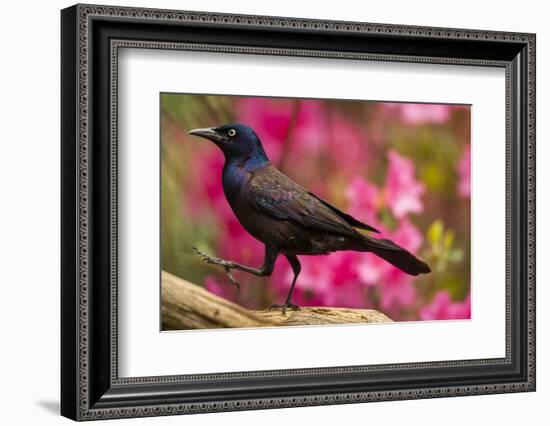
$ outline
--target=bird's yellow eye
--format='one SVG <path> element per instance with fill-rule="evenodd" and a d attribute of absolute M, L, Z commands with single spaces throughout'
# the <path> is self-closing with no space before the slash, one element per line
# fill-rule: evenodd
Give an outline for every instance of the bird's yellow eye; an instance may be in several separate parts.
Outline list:
<path fill-rule="evenodd" d="M 237 133 L 235 129 L 232 128 L 228 130 L 228 134 L 230 137 L 234 137 L 236 134 Z"/>

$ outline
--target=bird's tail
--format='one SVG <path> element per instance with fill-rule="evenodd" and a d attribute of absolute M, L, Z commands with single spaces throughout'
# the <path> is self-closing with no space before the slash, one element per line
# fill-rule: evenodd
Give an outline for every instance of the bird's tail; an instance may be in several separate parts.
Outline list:
<path fill-rule="evenodd" d="M 411 275 L 425 274 L 431 272 L 430 267 L 424 262 L 405 249 L 399 246 L 392 241 L 387 239 L 377 239 L 367 235 L 361 234 L 363 245 L 361 251 L 371 252 L 382 258 L 396 267 Z"/>

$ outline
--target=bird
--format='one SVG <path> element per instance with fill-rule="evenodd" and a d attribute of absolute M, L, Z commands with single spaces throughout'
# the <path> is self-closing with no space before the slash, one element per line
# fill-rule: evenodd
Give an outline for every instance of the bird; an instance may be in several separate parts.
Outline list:
<path fill-rule="evenodd" d="M 188 134 L 211 141 L 222 151 L 225 158 L 221 182 L 225 196 L 237 219 L 248 233 L 264 244 L 264 264 L 257 268 L 212 256 L 195 249 L 205 262 L 225 268 L 231 282 L 238 286 L 230 270 L 239 270 L 262 277 L 271 276 L 278 255 L 284 255 L 293 271 L 293 278 L 285 303 L 271 305 L 269 309 L 280 308 L 285 315 L 287 309 L 300 309 L 291 299 L 301 268 L 298 255 L 327 255 L 332 252 L 347 250 L 373 253 L 406 273 L 414 276 L 431 272 L 430 266 L 389 239 L 376 238 L 367 233 L 380 233 L 377 229 L 356 219 L 298 184 L 271 163 L 258 136 L 251 127 L 240 123 L 229 123 L 216 127 L 191 129 Z"/>

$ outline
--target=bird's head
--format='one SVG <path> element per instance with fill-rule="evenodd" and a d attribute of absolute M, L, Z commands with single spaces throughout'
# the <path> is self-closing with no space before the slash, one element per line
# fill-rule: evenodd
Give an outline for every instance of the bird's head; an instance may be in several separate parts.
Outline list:
<path fill-rule="evenodd" d="M 201 128 L 192 130 L 188 132 L 189 134 L 207 139 L 213 142 L 222 150 L 225 155 L 226 159 L 239 160 L 268 161 L 267 157 L 260 140 L 256 134 L 250 127 L 243 124 L 227 124 L 214 128 Z"/>

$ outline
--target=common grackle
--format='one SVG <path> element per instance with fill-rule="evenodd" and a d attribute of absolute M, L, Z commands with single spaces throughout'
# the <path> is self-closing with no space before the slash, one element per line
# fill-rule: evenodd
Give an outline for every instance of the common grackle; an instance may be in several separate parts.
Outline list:
<path fill-rule="evenodd" d="M 293 270 L 294 276 L 285 304 L 270 306 L 282 308 L 283 315 L 287 308 L 300 308 L 292 302 L 292 295 L 301 267 L 297 255 L 324 255 L 334 251 L 349 250 L 373 253 L 405 272 L 412 275 L 431 272 L 429 266 L 409 252 L 388 239 L 378 239 L 364 233 L 358 232 L 355 228 L 377 233 L 376 229 L 355 219 L 299 185 L 271 164 L 256 133 L 248 126 L 241 124 L 228 124 L 215 128 L 192 129 L 189 134 L 208 139 L 216 144 L 225 156 L 222 179 L 224 193 L 235 215 L 246 230 L 265 245 L 265 256 L 263 266 L 258 269 L 207 255 L 197 250 L 205 261 L 225 268 L 231 282 L 239 286 L 231 274 L 233 268 L 260 276 L 271 276 L 277 256 L 283 253 Z"/>

